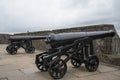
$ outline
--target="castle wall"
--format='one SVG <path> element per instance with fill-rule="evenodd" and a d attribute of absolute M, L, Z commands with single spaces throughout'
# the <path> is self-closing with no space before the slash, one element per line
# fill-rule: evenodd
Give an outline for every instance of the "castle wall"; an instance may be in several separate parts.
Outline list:
<path fill-rule="evenodd" d="M 0 34 L 0 44 L 7 44 L 8 43 L 8 39 L 9 35 L 7 34 Z"/>

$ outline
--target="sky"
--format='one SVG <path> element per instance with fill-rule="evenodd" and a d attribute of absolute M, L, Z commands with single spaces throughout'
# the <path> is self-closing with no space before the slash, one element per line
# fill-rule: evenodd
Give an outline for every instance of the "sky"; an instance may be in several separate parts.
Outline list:
<path fill-rule="evenodd" d="M 120 13 L 120 0 L 0 0 L 0 33 L 18 33 L 30 31 L 31 32 L 38 31 L 49 30 L 65 28 L 77 27 L 89 25 L 106 24 L 114 24 L 117 31 L 120 33 L 120 17 L 119 19 Z"/>

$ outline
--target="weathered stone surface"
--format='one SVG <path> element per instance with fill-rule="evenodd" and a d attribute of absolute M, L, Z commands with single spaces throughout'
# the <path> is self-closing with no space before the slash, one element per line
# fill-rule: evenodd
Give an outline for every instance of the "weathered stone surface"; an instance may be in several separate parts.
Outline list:
<path fill-rule="evenodd" d="M 113 75 L 108 73 L 100 73 L 102 74 L 92 75 L 94 76 L 90 76 L 86 77 L 89 79 L 87 80 L 120 80 L 120 77 L 118 76 Z M 80 78 L 80 80 L 81 80 L 81 79 Z"/>
<path fill-rule="evenodd" d="M 8 37 L 11 35 L 7 34 L 0 34 L 0 44 L 4 44 L 8 43 Z"/>
<path fill-rule="evenodd" d="M 106 72 L 117 71 L 119 69 L 116 69 L 116 68 L 104 65 L 100 65 L 97 71 L 100 72 Z"/>

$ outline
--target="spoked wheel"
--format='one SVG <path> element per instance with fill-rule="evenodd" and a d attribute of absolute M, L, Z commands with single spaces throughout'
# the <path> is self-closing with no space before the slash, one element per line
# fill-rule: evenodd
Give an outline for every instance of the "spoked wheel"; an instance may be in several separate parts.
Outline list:
<path fill-rule="evenodd" d="M 43 55 L 39 57 L 39 60 L 36 64 L 36 65 L 39 70 L 43 72 L 43 71 L 47 71 L 47 69 L 48 68 L 44 67 L 43 62 L 44 64 L 44 59 L 43 61 L 44 57 L 48 54 L 43 54 Z"/>
<path fill-rule="evenodd" d="M 73 56 L 71 59 L 71 64 L 75 67 L 77 68 L 81 66 L 81 65 L 84 61 L 84 55 L 79 53 L 74 55 Z"/>
<path fill-rule="evenodd" d="M 65 62 L 64 64 L 62 59 L 60 59 L 56 61 L 56 60 L 51 61 L 49 67 L 48 71 L 52 78 L 53 77 L 55 79 L 59 79 L 63 77 L 65 75 L 67 68 L 67 66 Z M 62 66 L 62 64 L 63 64 L 63 65 Z"/>
<path fill-rule="evenodd" d="M 96 71 L 99 65 L 99 60 L 97 56 L 91 56 L 86 60 L 85 65 L 86 69 L 90 72 L 92 72 Z"/>
<path fill-rule="evenodd" d="M 37 65 L 36 63 L 37 68 L 41 71 L 43 71 L 41 72 L 47 71 L 47 68 L 44 67 L 42 63 L 38 63 Z"/>
<path fill-rule="evenodd" d="M 78 60 L 76 59 L 71 59 L 71 64 L 75 67 L 77 68 L 81 66 L 82 63 Z"/>
<path fill-rule="evenodd" d="M 30 47 L 24 50 L 26 51 L 24 52 L 29 53 L 34 53 L 35 52 L 35 48 L 34 47 Z"/>
<path fill-rule="evenodd" d="M 8 46 L 7 46 L 6 50 L 9 54 L 14 55 L 17 53 L 17 48 L 15 48 L 15 46 L 10 45 Z"/>

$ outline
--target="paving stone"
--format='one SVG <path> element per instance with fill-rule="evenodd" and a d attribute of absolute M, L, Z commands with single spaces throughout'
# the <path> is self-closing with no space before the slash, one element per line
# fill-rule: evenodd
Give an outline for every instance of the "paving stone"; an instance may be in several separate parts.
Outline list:
<path fill-rule="evenodd" d="M 94 80 L 87 77 L 82 77 L 80 78 L 77 79 L 77 78 L 74 80 Z M 96 78 L 96 80 L 97 80 L 97 79 Z"/>
<path fill-rule="evenodd" d="M 104 65 L 99 65 L 98 71 L 101 72 L 109 72 L 114 71 L 119 69 L 112 67 Z"/>
<path fill-rule="evenodd" d="M 26 56 L 23 56 L 19 58 L 15 58 L 13 59 L 17 62 L 28 62 L 32 61 L 31 58 L 30 58 Z"/>
<path fill-rule="evenodd" d="M 10 64 L 14 62 L 12 59 L 8 58 L 6 59 L 1 59 L 0 62 L 0 66 L 3 65 Z"/>
<path fill-rule="evenodd" d="M 10 64 L 6 65 L 0 66 L 0 72 L 8 72 L 14 70 L 20 69 L 21 67 L 13 64 Z"/>
<path fill-rule="evenodd" d="M 14 76 L 10 76 L 6 77 L 9 79 L 7 80 L 35 80 L 30 77 L 25 75 L 19 76 L 21 75 L 18 75 Z M 39 80 L 39 79 L 38 78 L 38 80 Z"/>
<path fill-rule="evenodd" d="M 36 67 L 35 64 L 31 63 L 21 62 L 23 63 L 17 63 L 21 68 L 22 69 L 27 68 Z"/>
<path fill-rule="evenodd" d="M 27 75 L 29 76 L 34 80 L 55 80 L 47 73 L 49 72 L 42 72 L 38 71 L 30 74 Z"/>
<path fill-rule="evenodd" d="M 22 69 L 20 70 L 26 74 L 29 74 L 34 73 L 40 71 L 35 67 L 33 68 L 28 68 Z"/>
<path fill-rule="evenodd" d="M 3 71 L 1 75 L 8 77 L 9 76 L 14 76 L 12 77 L 19 76 L 23 76 L 25 74 L 18 70 L 11 70 L 13 71 L 4 72 Z"/>
<path fill-rule="evenodd" d="M 107 73 L 102 73 L 100 74 L 95 75 L 91 76 L 86 77 L 91 80 L 120 80 L 120 77 Z"/>
<path fill-rule="evenodd" d="M 118 71 L 114 71 L 110 72 L 110 74 L 115 75 L 120 77 L 120 70 L 116 70 Z"/>

